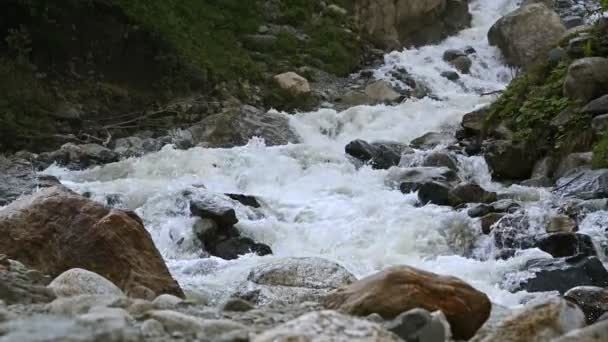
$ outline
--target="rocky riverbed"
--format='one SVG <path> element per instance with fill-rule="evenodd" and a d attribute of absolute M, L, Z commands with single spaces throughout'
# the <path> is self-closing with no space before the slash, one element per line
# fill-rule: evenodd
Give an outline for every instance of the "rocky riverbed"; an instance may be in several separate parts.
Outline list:
<path fill-rule="evenodd" d="M 378 37 L 382 48 L 397 49 L 384 55 L 375 49 L 362 71 L 342 77 L 320 69 L 299 69 L 272 75 L 272 84 L 315 111 L 286 112 L 234 101 L 225 102 L 220 111 L 190 125 L 169 130 L 141 131 L 135 135 L 94 143 L 67 143 L 56 150 L 39 153 L 24 151 L 0 157 L 0 315 L 0 341 L 488 341 L 603 341 L 608 339 L 608 171 L 603 142 L 608 105 L 608 24 L 595 1 L 436 0 L 420 5 L 414 1 L 380 1 L 376 4 L 362 0 L 347 8 L 324 2 L 321 11 L 338 17 L 352 14 L 362 32 Z M 281 35 L 274 27 L 259 28 L 255 38 Z"/>

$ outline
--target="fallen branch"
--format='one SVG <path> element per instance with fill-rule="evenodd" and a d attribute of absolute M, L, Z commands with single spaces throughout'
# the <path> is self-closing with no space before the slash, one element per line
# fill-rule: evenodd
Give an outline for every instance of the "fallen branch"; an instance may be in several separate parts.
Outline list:
<path fill-rule="evenodd" d="M 496 91 L 492 91 L 479 94 L 482 96 L 487 96 L 492 95 L 499 94 L 505 91 L 503 90 L 494 90 Z"/>

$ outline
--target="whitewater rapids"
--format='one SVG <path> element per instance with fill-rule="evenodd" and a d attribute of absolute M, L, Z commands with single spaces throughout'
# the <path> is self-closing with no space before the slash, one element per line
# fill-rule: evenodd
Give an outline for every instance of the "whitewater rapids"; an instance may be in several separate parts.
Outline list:
<path fill-rule="evenodd" d="M 54 166 L 45 171 L 60 178 L 65 185 L 81 193 L 88 192 L 101 201 L 108 195 L 120 195 L 126 208 L 134 210 L 141 216 L 174 276 L 184 288 L 210 293 L 214 299 L 227 296 L 247 275 L 252 266 L 272 258 L 291 256 L 317 256 L 338 262 L 360 278 L 390 265 L 406 264 L 438 273 L 458 276 L 489 295 L 494 303 L 515 307 L 531 297 L 526 292 L 511 293 L 504 288 L 505 277 L 526 276 L 516 272 L 527 260 L 545 254 L 537 250 L 523 251 L 509 261 L 483 258 L 490 253 L 491 245 L 476 221 L 450 208 L 431 205 L 416 207 L 416 195 L 406 195 L 386 185 L 387 170 L 373 170 L 369 167 L 356 168 L 346 157 L 343 147 L 353 139 L 409 141 L 427 132 L 454 130 L 464 114 L 489 103 L 495 98 L 478 94 L 505 88 L 514 72 L 503 64 L 499 50 L 488 45 L 486 33 L 495 20 L 517 7 L 517 0 L 474 0 L 469 3 L 474 20 L 471 27 L 437 45 L 392 52 L 386 55 L 384 65 L 374 72 L 377 78 L 388 79 L 388 72 L 395 66 L 405 67 L 411 75 L 427 84 L 438 99 L 411 100 L 396 106 L 358 106 L 340 113 L 326 108 L 315 112 L 289 115 L 292 128 L 301 136 L 301 143 L 268 148 L 260 139 L 252 139 L 247 146 L 224 149 L 195 148 L 184 151 L 167 146 L 159 152 L 83 171 L 70 171 Z M 203 257 L 195 245 L 191 230 L 194 220 L 180 194 L 183 190 L 202 183 L 210 191 L 221 193 L 243 193 L 257 196 L 264 205 L 260 211 L 237 205 L 238 228 L 246 235 L 271 246 L 276 255 L 263 257 L 248 255 L 232 261 Z M 508 189 L 492 182 L 487 166 L 481 157 L 460 157 L 460 175 L 494 191 L 515 191 L 540 203 L 551 194 L 546 191 L 515 186 Z M 476 50 L 470 75 L 462 75 L 459 82 L 451 82 L 440 76 L 440 72 L 453 69 L 441 59 L 444 50 L 469 46 Z"/>

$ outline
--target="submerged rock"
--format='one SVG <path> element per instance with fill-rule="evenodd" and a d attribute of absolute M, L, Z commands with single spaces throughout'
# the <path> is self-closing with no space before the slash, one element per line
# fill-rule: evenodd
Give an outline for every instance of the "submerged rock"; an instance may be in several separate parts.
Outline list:
<path fill-rule="evenodd" d="M 585 103 L 601 96 L 608 92 L 608 58 L 598 57 L 588 57 L 576 60 L 569 66 L 568 71 L 564 85 L 564 95 L 572 99 Z"/>
<path fill-rule="evenodd" d="M 370 99 L 375 103 L 394 103 L 399 101 L 403 96 L 394 89 L 389 82 L 383 80 L 379 80 L 372 83 L 368 85 L 365 89 L 365 93 L 369 99 Z"/>
<path fill-rule="evenodd" d="M 509 317 L 500 323 L 491 333 L 481 340 L 481 342 L 510 341 L 549 341 L 575 329 L 585 326 L 584 315 L 580 309 L 574 304 L 560 298 L 555 298 L 546 302 L 529 306 Z"/>
<path fill-rule="evenodd" d="M 261 256 L 265 255 L 272 254 L 272 250 L 268 245 L 256 242 L 252 238 L 241 236 L 240 232 L 234 225 L 238 223 L 235 210 L 230 206 L 234 203 L 221 196 L 204 192 L 198 192 L 193 198 L 190 202 L 190 210 L 192 215 L 201 218 L 194 223 L 192 230 L 194 234 L 203 244 L 204 249 L 210 254 L 228 260 L 232 260 L 246 254 L 253 253 Z M 259 206 L 256 200 L 254 203 L 251 198 L 240 195 L 235 197 L 228 195 L 246 203 Z"/>
<path fill-rule="evenodd" d="M 355 318 L 333 311 L 326 310 L 309 313 L 302 316 L 263 333 L 253 338 L 252 342 L 281 342 L 296 341 L 319 342 L 329 341 L 340 342 L 364 342 L 368 341 L 385 342 L 395 342 L 402 341 L 397 336 L 385 330 L 378 324 L 362 319 Z"/>
<path fill-rule="evenodd" d="M 458 278 L 442 276 L 432 273 L 405 266 L 394 266 L 335 291 L 326 297 L 325 303 L 328 308 L 338 310 L 355 316 L 366 316 L 375 312 L 386 318 L 393 318 L 406 311 L 416 308 L 421 308 L 431 311 L 439 310 L 444 313 L 451 327 L 454 337 L 458 339 L 470 339 L 487 319 L 491 309 L 491 303 L 486 295 L 478 291 Z"/>
<path fill-rule="evenodd" d="M 417 191 L 418 195 L 418 200 L 424 205 L 428 204 L 445 205 L 449 205 L 449 195 L 450 189 L 449 185 L 442 182 L 434 181 L 431 181 L 422 183 L 405 182 L 401 183 L 400 188 L 401 192 L 406 194 L 408 193 Z"/>
<path fill-rule="evenodd" d="M 377 142 L 369 143 L 363 140 L 358 139 L 351 142 L 345 147 L 345 152 L 349 155 L 363 162 L 368 163 L 375 169 L 387 169 L 393 166 L 399 165 L 402 153 L 408 151 L 408 147 L 406 145 L 395 142 Z"/>
<path fill-rule="evenodd" d="M 608 272 L 598 258 L 594 257 L 570 257 L 572 258 L 552 259 L 534 259 L 527 262 L 524 269 L 534 272 L 534 276 L 520 284 L 520 288 L 529 292 L 557 291 L 563 294 L 572 288 L 579 286 L 597 286 L 604 287 L 608 286 Z"/>
<path fill-rule="evenodd" d="M 259 265 L 253 268 L 248 276 L 247 281 L 239 287 L 235 297 L 245 299 L 257 304 L 278 303 L 291 304 L 306 301 L 316 301 L 330 291 L 353 282 L 357 279 L 349 272 L 341 266 L 333 262 L 319 258 L 283 258 Z"/>
<path fill-rule="evenodd" d="M 17 259 L 50 275 L 56 277 L 66 270 L 74 268 L 82 268 L 105 276 L 124 291 L 128 291 L 138 286 L 144 286 L 158 294 L 165 293 L 183 296 L 181 289 L 169 272 L 160 254 L 139 217 L 134 212 L 111 209 L 90 200 L 62 187 L 53 187 L 38 192 L 32 196 L 24 197 L 0 210 L 0 233 L 4 238 L 0 240 L 0 249 L 11 258 Z"/>
<path fill-rule="evenodd" d="M 419 184 L 436 181 L 442 183 L 449 183 L 456 180 L 457 175 L 454 171 L 444 167 L 411 167 L 407 168 L 393 168 L 389 170 L 385 183 L 389 186 L 399 188 L 402 183 L 419 183 Z M 414 191 L 413 189 L 406 192 Z"/>
<path fill-rule="evenodd" d="M 429 132 L 415 139 L 410 142 L 410 146 L 420 149 L 431 149 L 437 146 L 442 145 L 448 145 L 453 143 L 456 141 L 452 133 L 442 132 Z"/>
<path fill-rule="evenodd" d="M 62 273 L 50 283 L 48 287 L 59 297 L 69 297 L 81 295 L 100 295 L 123 296 L 123 292 L 118 287 L 108 280 L 97 274 L 83 269 L 75 268 Z"/>

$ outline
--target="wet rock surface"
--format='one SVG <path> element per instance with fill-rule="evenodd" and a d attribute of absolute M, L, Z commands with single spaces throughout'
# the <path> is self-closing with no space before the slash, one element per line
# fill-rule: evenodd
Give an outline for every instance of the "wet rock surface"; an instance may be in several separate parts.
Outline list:
<path fill-rule="evenodd" d="M 57 276 L 63 272 L 72 268 L 83 268 L 104 275 L 116 285 L 127 291 L 141 285 L 157 293 L 170 293 L 182 296 L 182 290 L 170 274 L 161 256 L 139 217 L 133 212 L 113 210 L 79 195 L 63 187 L 53 187 L 41 191 L 29 197 L 25 197 L 0 210 L 0 233 L 7 238 L 0 240 L 0 249 L 9 256 L 52 276 Z"/>
<path fill-rule="evenodd" d="M 471 338 L 490 315 L 491 303 L 487 297 L 459 279 L 452 277 L 444 277 L 431 273 L 404 266 L 388 268 L 381 272 L 353 283 L 330 294 L 325 301 L 327 307 L 358 316 L 365 316 L 375 312 L 386 318 L 394 318 L 403 312 L 419 307 L 430 311 L 441 310 L 446 316 L 455 338 Z"/>

